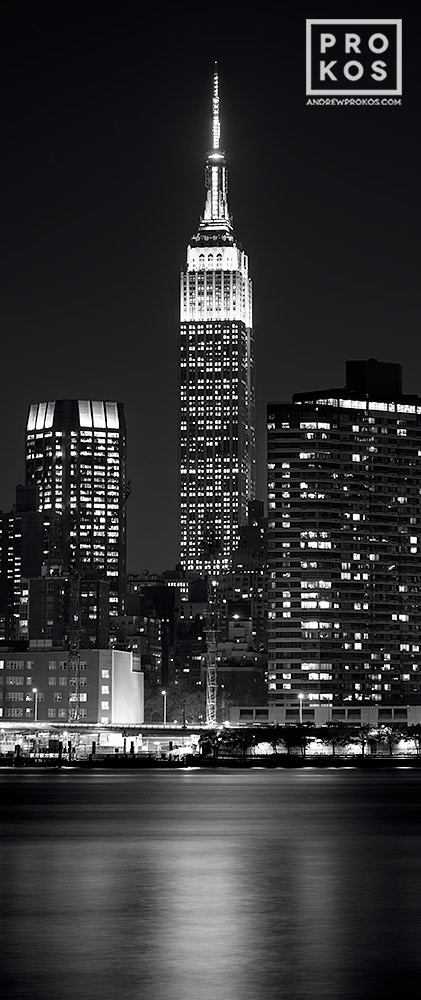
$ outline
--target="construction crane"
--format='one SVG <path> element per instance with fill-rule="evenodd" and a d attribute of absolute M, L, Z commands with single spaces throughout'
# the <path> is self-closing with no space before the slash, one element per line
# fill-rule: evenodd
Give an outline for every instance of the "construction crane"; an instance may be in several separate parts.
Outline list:
<path fill-rule="evenodd" d="M 206 726 L 215 727 L 217 723 L 217 645 L 219 629 L 219 615 L 218 582 L 217 576 L 210 572 L 207 576 L 207 598 L 205 634 L 206 638 L 206 652 L 205 656 L 206 670 Z M 202 541 L 202 552 L 205 559 L 212 562 L 221 551 L 221 540 L 216 537 L 213 525 L 206 524 Z"/>
<path fill-rule="evenodd" d="M 80 648 L 81 626 L 80 589 L 81 574 L 77 571 L 71 570 L 69 576 L 69 623 L 68 638 L 69 646 L 68 669 L 71 686 L 69 690 L 68 707 L 68 722 L 78 722 L 80 717 Z"/>
<path fill-rule="evenodd" d="M 205 633 L 206 637 L 206 654 L 205 658 L 206 664 L 206 724 L 210 727 L 215 727 L 217 723 L 217 643 L 219 627 L 219 611 L 217 597 L 217 581 L 208 577 L 207 584 L 207 598 L 206 621 Z"/>
<path fill-rule="evenodd" d="M 120 507 L 123 508 L 131 494 L 131 478 L 124 483 L 122 492 L 122 496 L 121 500 Z"/>

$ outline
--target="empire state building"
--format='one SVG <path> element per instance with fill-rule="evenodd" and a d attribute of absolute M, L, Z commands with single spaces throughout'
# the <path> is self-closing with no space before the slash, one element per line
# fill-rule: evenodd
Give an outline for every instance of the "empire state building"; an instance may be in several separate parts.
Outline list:
<path fill-rule="evenodd" d="M 180 555 L 183 568 L 197 572 L 218 574 L 230 568 L 231 557 L 238 541 L 239 525 L 247 523 L 247 504 L 255 495 L 255 398 L 254 335 L 252 327 L 252 285 L 248 273 L 248 259 L 236 238 L 228 206 L 227 170 L 224 153 L 220 147 L 219 84 L 215 65 L 212 104 L 212 148 L 207 157 L 205 172 L 206 201 L 199 226 L 187 249 L 187 263 L 181 274 L 180 332 L 180 422 L 179 426 L 180 472 Z"/>

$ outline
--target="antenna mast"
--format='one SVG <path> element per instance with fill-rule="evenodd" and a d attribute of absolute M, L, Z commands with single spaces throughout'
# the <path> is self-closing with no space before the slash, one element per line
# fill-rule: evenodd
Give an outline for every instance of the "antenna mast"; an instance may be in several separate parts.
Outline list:
<path fill-rule="evenodd" d="M 217 64 L 215 61 L 213 84 L 212 110 L 213 116 L 212 132 L 213 144 L 213 151 L 219 150 L 220 140 L 220 130 L 219 107 L 219 82 Z"/>

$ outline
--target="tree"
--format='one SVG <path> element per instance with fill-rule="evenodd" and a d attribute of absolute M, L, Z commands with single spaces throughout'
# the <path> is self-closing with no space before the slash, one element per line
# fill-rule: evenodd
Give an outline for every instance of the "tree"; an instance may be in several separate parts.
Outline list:
<path fill-rule="evenodd" d="M 195 688 L 190 688 L 184 685 L 174 684 L 168 688 L 168 720 L 173 722 L 176 718 L 178 723 L 184 722 L 187 726 L 202 723 L 205 719 L 206 708 L 205 703 L 205 693 L 203 689 Z"/>
<path fill-rule="evenodd" d="M 363 724 L 350 731 L 350 743 L 357 744 L 361 747 L 361 753 L 364 757 L 367 748 L 370 744 L 370 738 L 373 734 L 373 728 L 367 724 Z"/>
<path fill-rule="evenodd" d="M 235 750 L 239 750 L 243 763 L 245 763 L 247 758 L 247 752 L 257 741 L 257 735 L 256 730 L 251 727 L 246 727 L 238 729 L 233 729 L 226 727 L 222 732 L 222 745 Z"/>
<path fill-rule="evenodd" d="M 389 755 L 393 757 L 393 751 L 395 746 L 406 732 L 398 725 L 394 726 L 390 725 L 388 726 L 382 725 L 377 731 L 376 736 L 379 741 L 387 746 Z"/>
<path fill-rule="evenodd" d="M 314 738 L 315 732 L 315 728 L 313 723 L 308 723 L 304 725 L 300 723 L 295 727 L 297 735 L 297 744 L 300 749 L 302 757 L 305 757 L 308 744 Z"/>
<path fill-rule="evenodd" d="M 336 747 L 343 747 L 349 743 L 351 738 L 349 726 L 339 720 L 337 721 L 331 721 L 315 730 L 315 737 L 321 741 L 325 745 L 330 745 L 332 748 L 332 756 L 335 756 Z"/>
<path fill-rule="evenodd" d="M 154 685 L 145 684 L 144 693 L 144 719 L 146 723 L 157 723 L 159 724 L 163 722 L 163 699 L 161 687 Z"/>
<path fill-rule="evenodd" d="M 209 730 L 199 736 L 199 744 L 203 756 L 207 757 L 212 756 L 215 761 L 218 758 L 219 748 L 221 741 L 220 729 L 209 729 Z"/>
<path fill-rule="evenodd" d="M 283 727 L 277 724 L 276 724 L 265 727 L 259 727 L 259 731 L 257 739 L 257 743 L 269 743 L 273 750 L 276 756 L 278 753 L 279 746 L 283 741 L 282 737 Z"/>
<path fill-rule="evenodd" d="M 288 756 L 292 749 L 297 747 L 300 749 L 302 757 L 305 757 L 307 745 L 311 738 L 314 738 L 314 729 L 310 735 L 311 725 L 309 724 L 305 725 L 300 724 L 296 725 L 290 725 L 280 726 L 280 738 L 286 748 Z"/>
<path fill-rule="evenodd" d="M 239 666 L 238 661 L 226 659 L 220 662 L 219 666 L 221 679 L 224 678 L 224 682 L 219 684 L 217 690 L 217 719 L 221 724 L 227 720 L 232 707 L 240 705 L 244 707 L 260 705 L 265 705 L 267 701 L 267 682 L 265 678 L 264 669 L 256 667 L 247 678 L 241 670 L 239 678 L 235 673 Z M 225 680 L 224 673 L 224 667 L 231 667 L 229 678 Z"/>
<path fill-rule="evenodd" d="M 421 748 L 421 724 L 415 724 L 407 727 L 405 735 L 414 742 L 417 758 L 420 754 Z"/>
<path fill-rule="evenodd" d="M 184 682 L 173 682 L 165 686 L 167 702 L 167 720 L 170 724 L 176 720 L 179 724 L 194 725 L 199 724 L 205 720 L 205 693 L 203 689 Z M 145 722 L 154 723 L 163 723 L 163 685 L 145 684 Z"/>

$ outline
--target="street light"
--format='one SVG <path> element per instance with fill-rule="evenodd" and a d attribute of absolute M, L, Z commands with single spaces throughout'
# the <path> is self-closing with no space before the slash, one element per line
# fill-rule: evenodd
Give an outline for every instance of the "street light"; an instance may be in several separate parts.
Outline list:
<path fill-rule="evenodd" d="M 32 692 L 34 695 L 34 722 L 36 725 L 37 721 L 37 715 L 38 695 L 38 689 L 33 687 Z"/>
<path fill-rule="evenodd" d="M 298 695 L 299 703 L 299 721 L 301 725 L 303 721 L 303 701 L 304 697 L 303 693 L 299 693 Z"/>
<path fill-rule="evenodd" d="M 167 695 L 166 690 L 162 690 L 163 702 L 163 722 L 165 726 L 167 722 Z"/>

